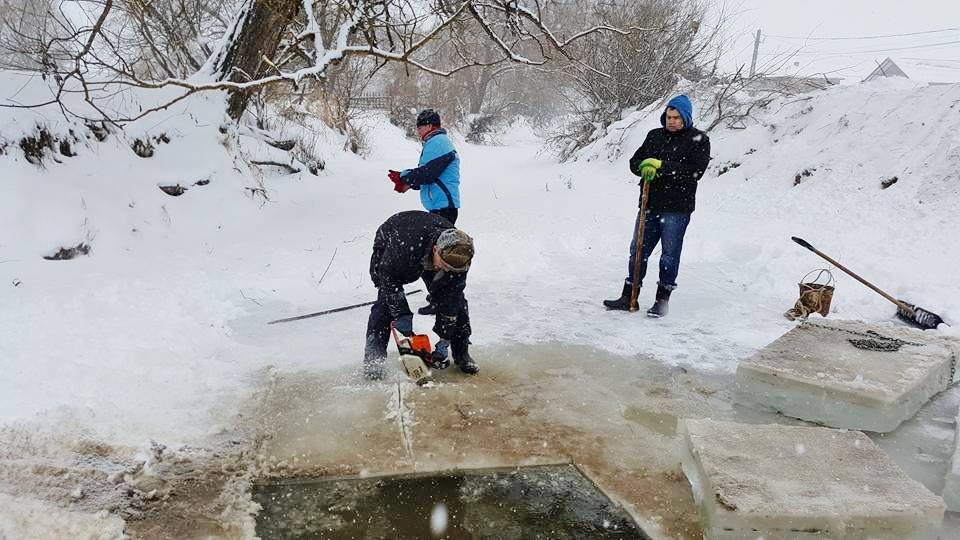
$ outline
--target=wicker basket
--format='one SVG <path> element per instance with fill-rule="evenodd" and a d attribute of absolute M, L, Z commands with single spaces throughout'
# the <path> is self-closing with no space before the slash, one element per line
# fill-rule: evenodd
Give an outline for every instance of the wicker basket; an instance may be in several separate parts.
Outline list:
<path fill-rule="evenodd" d="M 835 279 L 829 269 L 816 269 L 805 275 L 799 283 L 799 298 L 793 307 L 783 315 L 790 320 L 805 319 L 812 313 L 818 313 L 825 317 L 829 314 L 831 303 L 835 289 Z M 813 280 L 808 281 L 809 277 L 816 272 L 817 273 Z"/>

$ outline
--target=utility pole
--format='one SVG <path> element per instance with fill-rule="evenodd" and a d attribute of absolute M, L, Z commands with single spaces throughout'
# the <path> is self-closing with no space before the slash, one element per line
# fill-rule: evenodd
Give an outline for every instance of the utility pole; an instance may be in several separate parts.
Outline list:
<path fill-rule="evenodd" d="M 753 54 L 749 76 L 752 77 L 755 75 L 756 64 L 759 48 L 761 36 L 761 31 L 759 28 L 756 33 Z"/>

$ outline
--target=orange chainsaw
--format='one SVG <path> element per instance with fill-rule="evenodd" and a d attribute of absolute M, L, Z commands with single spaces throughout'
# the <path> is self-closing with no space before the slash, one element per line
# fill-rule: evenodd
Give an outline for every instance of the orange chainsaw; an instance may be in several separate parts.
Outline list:
<path fill-rule="evenodd" d="M 414 334 L 409 337 L 403 337 L 397 331 L 393 323 L 391 323 L 391 331 L 400 356 L 400 361 L 406 374 L 419 385 L 424 385 L 432 381 L 431 369 L 446 369 L 450 363 L 448 358 L 449 342 L 442 339 L 438 341 L 436 348 L 432 348 L 429 336 L 422 334 Z"/>

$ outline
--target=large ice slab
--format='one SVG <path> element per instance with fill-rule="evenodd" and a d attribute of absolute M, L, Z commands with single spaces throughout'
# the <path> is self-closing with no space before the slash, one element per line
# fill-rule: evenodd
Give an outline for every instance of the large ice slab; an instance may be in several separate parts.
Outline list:
<path fill-rule="evenodd" d="M 716 420 L 682 420 L 679 429 L 683 470 L 691 484 L 702 517 L 705 536 L 710 540 L 835 538 L 856 539 L 934 539 L 938 537 L 945 509 L 943 500 L 909 477 L 878 447 L 861 432 L 825 428 L 772 425 L 749 425 Z"/>
<path fill-rule="evenodd" d="M 947 473 L 942 496 L 949 510 L 956 512 L 960 512 L 960 415 L 957 415 L 956 422 L 957 429 L 955 433 L 954 446 L 954 451 L 950 467 Z"/>
<path fill-rule="evenodd" d="M 893 431 L 902 421 L 910 418 L 933 396 L 957 380 L 956 367 L 960 349 L 960 342 L 935 331 L 923 331 L 891 324 L 875 325 L 851 321 L 804 322 L 738 365 L 736 400 L 741 403 L 769 408 L 789 416 L 834 427 L 881 432 Z"/>

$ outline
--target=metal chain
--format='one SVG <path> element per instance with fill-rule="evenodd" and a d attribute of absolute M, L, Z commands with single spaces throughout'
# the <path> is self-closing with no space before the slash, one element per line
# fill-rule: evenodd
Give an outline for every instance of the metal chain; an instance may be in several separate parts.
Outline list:
<path fill-rule="evenodd" d="M 859 349 L 881 352 L 897 352 L 901 347 L 901 342 L 897 341 L 881 341 L 874 339 L 855 339 L 849 338 L 847 341 Z"/>
<path fill-rule="evenodd" d="M 848 341 L 855 347 L 867 350 L 875 350 L 887 352 L 897 351 L 903 345 L 923 346 L 923 344 L 884 336 L 873 330 L 869 330 L 863 332 L 813 323 L 805 320 L 801 325 L 808 325 L 813 327 L 857 336 L 864 339 L 855 340 L 848 338 Z M 950 383 L 952 383 L 956 374 L 958 361 L 956 352 L 951 351 L 950 378 Z M 889 344 L 877 341 L 877 338 L 887 341 Z M 876 348 L 867 348 L 875 344 Z"/>
<path fill-rule="evenodd" d="M 807 321 L 802 324 L 837 332 L 850 334 L 862 338 L 868 338 L 879 339 L 887 341 L 899 343 L 901 345 L 907 345 L 922 346 L 923 344 L 885 336 L 873 330 L 868 330 L 863 332 L 819 324 Z"/>

